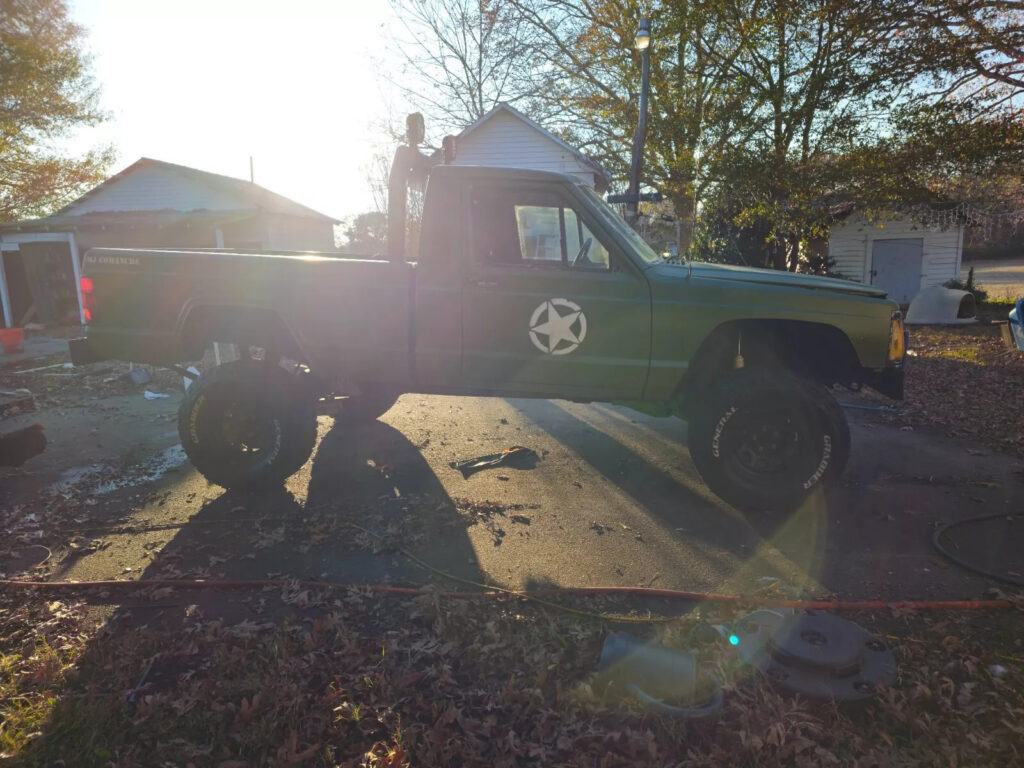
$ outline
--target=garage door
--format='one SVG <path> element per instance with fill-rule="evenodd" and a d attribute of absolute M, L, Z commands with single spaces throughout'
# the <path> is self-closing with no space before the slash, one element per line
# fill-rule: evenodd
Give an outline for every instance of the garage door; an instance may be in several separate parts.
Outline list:
<path fill-rule="evenodd" d="M 901 304 L 909 304 L 920 289 L 922 274 L 923 250 L 923 238 L 902 238 L 874 240 L 872 247 L 872 259 L 871 284 L 887 291 L 888 296 Z"/>

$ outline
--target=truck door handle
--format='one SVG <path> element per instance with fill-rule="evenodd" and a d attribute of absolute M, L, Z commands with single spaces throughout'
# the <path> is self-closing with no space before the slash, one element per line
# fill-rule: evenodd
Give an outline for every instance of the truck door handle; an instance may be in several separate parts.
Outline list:
<path fill-rule="evenodd" d="M 497 281 L 480 279 L 472 282 L 478 287 L 483 288 L 494 288 L 498 287 L 499 283 Z"/>

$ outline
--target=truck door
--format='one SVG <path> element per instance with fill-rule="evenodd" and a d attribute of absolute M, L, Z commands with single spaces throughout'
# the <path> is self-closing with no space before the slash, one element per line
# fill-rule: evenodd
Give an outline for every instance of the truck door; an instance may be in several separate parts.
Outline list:
<path fill-rule="evenodd" d="M 554 185 L 533 186 L 479 185 L 470 190 L 470 255 L 462 303 L 462 379 L 469 388 L 503 394 L 604 399 L 640 398 L 647 377 L 650 355 L 651 311 L 649 286 L 641 271 L 612 246 L 612 240 L 564 188 Z"/>

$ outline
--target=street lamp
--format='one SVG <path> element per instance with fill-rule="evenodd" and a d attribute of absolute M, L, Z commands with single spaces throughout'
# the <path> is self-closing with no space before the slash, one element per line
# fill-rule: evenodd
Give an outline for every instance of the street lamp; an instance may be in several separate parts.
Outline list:
<path fill-rule="evenodd" d="M 627 204 L 627 222 L 635 228 L 637 223 L 640 192 L 640 180 L 642 165 L 642 158 L 646 136 L 648 95 L 649 91 L 651 30 L 649 19 L 642 18 L 634 38 L 634 48 L 640 52 L 642 61 L 641 88 L 638 123 L 633 143 L 630 179 L 629 200 Z"/>
<path fill-rule="evenodd" d="M 634 38 L 634 48 L 639 51 L 648 50 L 651 41 L 650 28 L 650 24 L 648 19 L 641 19 L 639 27 Z"/>

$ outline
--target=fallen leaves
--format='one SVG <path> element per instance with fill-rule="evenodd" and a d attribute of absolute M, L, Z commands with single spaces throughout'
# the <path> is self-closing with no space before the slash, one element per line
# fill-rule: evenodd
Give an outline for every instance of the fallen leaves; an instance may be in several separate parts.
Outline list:
<path fill-rule="evenodd" d="M 951 329 L 918 326 L 911 330 L 910 344 L 916 355 L 907 361 L 905 415 L 894 420 L 904 422 L 903 427 L 926 425 L 939 428 L 956 437 L 966 438 L 1016 456 L 1024 456 L 1024 408 L 1019 407 L 1024 400 L 1024 355 L 1007 349 L 996 326 L 977 325 Z M 967 451 L 973 455 L 985 455 L 973 445 Z"/>
<path fill-rule="evenodd" d="M 274 620 L 208 618 L 198 611 L 183 612 L 175 632 L 110 627 L 97 634 L 87 628 L 80 605 L 63 600 L 39 601 L 33 609 L 3 604 L 0 682 L 18 681 L 20 695 L 53 701 L 47 717 L 23 725 L 20 742 L 6 750 L 24 765 L 151 765 L 153 756 L 174 765 L 259 766 L 324 765 L 402 768 L 412 765 L 671 765 L 688 766 L 749 765 L 1013 765 L 1024 715 L 1024 664 L 1004 658 L 1022 653 L 1010 614 L 972 615 L 969 624 L 958 615 L 880 614 L 860 617 L 865 626 L 885 624 L 901 660 L 901 686 L 881 691 L 864 716 L 785 695 L 747 673 L 729 679 L 726 707 L 717 720 L 686 723 L 645 713 L 628 700 L 606 699 L 591 686 L 605 627 L 510 598 L 487 603 L 445 600 L 436 589 L 404 602 L 360 592 L 308 594 L 309 606 L 286 606 L 280 599 L 294 592 L 284 589 L 245 599 L 253 605 L 277 594 Z M 124 720 L 124 696 L 154 653 L 158 655 L 134 716 Z M 671 646 L 694 643 L 692 617 L 657 629 L 657 640 Z M 724 648 L 706 640 L 701 657 L 718 667 L 732 669 Z M 7 720 L 16 696 L 4 687 L 0 705 Z M 607 598 L 579 599 L 579 607 L 608 608 Z M 992 637 L 1004 637 L 1009 645 L 993 647 Z M 66 672 L 73 667 L 81 674 L 73 684 Z M 37 631 L 56 649 L 44 651 Z M 729 616 L 705 614 L 707 621 L 727 620 Z"/>

